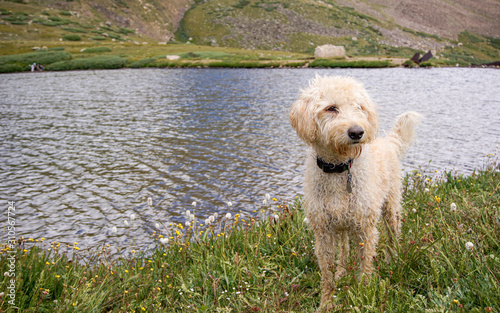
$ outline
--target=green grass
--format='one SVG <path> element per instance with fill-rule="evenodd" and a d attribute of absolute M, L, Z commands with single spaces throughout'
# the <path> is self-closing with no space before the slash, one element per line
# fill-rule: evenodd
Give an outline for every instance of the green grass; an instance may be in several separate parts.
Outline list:
<path fill-rule="evenodd" d="M 393 66 L 390 61 L 363 61 L 365 60 L 357 61 L 347 61 L 343 60 L 325 59 L 317 59 L 309 64 L 309 67 L 316 67 L 339 68 L 382 68 L 389 67 Z"/>
<path fill-rule="evenodd" d="M 147 67 L 153 64 L 156 60 L 156 58 L 148 58 L 133 62 L 128 67 L 135 68 Z"/>
<path fill-rule="evenodd" d="M 69 70 L 101 69 L 115 69 L 122 68 L 127 64 L 127 59 L 116 56 L 96 56 L 94 57 L 64 61 L 53 63 L 47 66 L 46 70 L 56 71 Z"/>
<path fill-rule="evenodd" d="M 22 238 L 11 248 L 4 244 L 0 259 L 0 271 L 9 273 L 9 255 L 16 255 L 15 305 L 23 312 L 305 312 L 314 312 L 320 304 L 320 274 L 314 253 L 314 238 L 305 221 L 300 198 L 290 201 L 271 199 L 268 207 L 259 207 L 251 214 L 234 214 L 226 220 L 226 208 L 212 225 L 162 224 L 152 236 L 159 245 L 145 256 L 136 246 L 124 246 L 110 238 L 109 245 L 85 249 L 76 243 L 48 242 L 41 238 Z M 468 176 L 445 173 L 435 179 L 415 171 L 404 178 L 404 188 L 401 239 L 390 251 L 394 255 L 391 263 L 384 262 L 388 240 L 384 230 L 381 237 L 375 264 L 377 269 L 367 284 L 359 283 L 356 259 L 351 256 L 346 275 L 338 281 L 332 300 L 332 312 L 497 312 L 500 308 L 500 210 L 500 167 L 494 159 L 491 166 Z M 11 307 L 7 293 L 11 277 L 4 276 L 0 288 L 6 291 L 0 309 L 4 311 Z M 467 241 L 473 244 L 473 250 L 466 249 Z M 111 256 L 119 249 L 118 257 Z"/>
<path fill-rule="evenodd" d="M 45 65 L 62 61 L 69 60 L 72 58 L 71 54 L 67 52 L 63 51 L 53 50 L 40 50 L 40 51 L 15 55 L 10 55 L 0 56 L 0 73 L 8 72 L 12 72 L 16 69 L 21 70 L 29 70 L 28 66 L 34 63 Z"/>

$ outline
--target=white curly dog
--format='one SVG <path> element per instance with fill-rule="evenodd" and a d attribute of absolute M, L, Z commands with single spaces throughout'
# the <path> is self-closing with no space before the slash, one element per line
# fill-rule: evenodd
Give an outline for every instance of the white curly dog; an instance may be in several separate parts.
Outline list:
<path fill-rule="evenodd" d="M 324 77 L 316 76 L 293 105 L 289 114 L 290 122 L 300 138 L 308 145 L 307 153 L 303 204 L 309 221 L 309 225 L 315 235 L 315 249 L 322 275 L 322 306 L 329 300 L 334 288 L 334 271 L 336 280 L 345 273 L 349 252 L 349 237 L 358 248 L 361 270 L 365 275 L 365 279 L 371 275 L 379 236 L 377 224 L 381 216 L 385 218 L 390 240 L 398 237 L 400 231 L 401 191 L 401 177 L 400 160 L 413 140 L 415 127 L 422 116 L 415 112 L 408 112 L 399 116 L 393 129 L 384 137 L 378 137 L 378 119 L 375 105 L 367 93 L 362 84 L 349 77 Z M 338 261 L 334 258 L 338 253 Z"/>

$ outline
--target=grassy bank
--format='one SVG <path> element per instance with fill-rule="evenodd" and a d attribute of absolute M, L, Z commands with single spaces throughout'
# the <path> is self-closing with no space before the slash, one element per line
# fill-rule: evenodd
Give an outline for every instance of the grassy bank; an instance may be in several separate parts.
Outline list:
<path fill-rule="evenodd" d="M 136 53 L 129 50 L 138 47 L 120 45 L 121 46 L 97 46 L 77 49 L 71 48 L 66 51 L 65 47 L 56 47 L 49 49 L 43 49 L 33 52 L 0 56 L 0 73 L 21 72 L 30 70 L 33 63 L 40 64 L 48 71 L 95 69 L 140 68 L 150 67 L 161 68 L 173 67 L 182 68 L 198 67 L 211 68 L 269 68 L 286 67 L 290 68 L 307 67 L 323 67 L 378 68 L 396 66 L 403 61 L 393 59 L 371 60 L 343 59 L 338 60 L 322 59 L 313 60 L 309 57 L 304 55 L 296 55 L 288 53 L 280 54 L 273 52 L 268 53 L 235 49 L 224 49 L 220 51 L 207 47 L 197 47 L 191 46 L 182 48 L 178 45 L 169 45 L 152 49 L 146 55 L 136 56 L 130 55 Z M 179 57 L 177 60 L 168 60 L 166 55 Z"/>
<path fill-rule="evenodd" d="M 143 68 L 147 67 L 162 68 L 174 67 L 179 68 L 190 68 L 194 67 L 207 68 L 275 68 L 279 67 L 296 68 L 304 67 L 327 68 L 381 68 L 402 66 L 411 67 L 419 66 L 402 57 L 378 56 L 349 56 L 339 59 L 314 59 L 312 54 L 307 54 L 278 51 L 256 50 L 248 50 L 236 48 L 213 47 L 182 44 L 137 44 L 131 43 L 91 44 L 83 42 L 71 42 L 65 41 L 48 48 L 43 48 L 33 51 L 29 43 L 22 46 L 4 43 L 5 51 L 0 50 L 0 73 L 5 73 L 30 71 L 32 63 L 43 65 L 45 70 L 52 71 L 90 69 Z M 421 67 L 469 66 L 474 63 L 468 63 L 456 58 L 445 59 L 441 58 L 422 63 Z M 10 53 L 2 55 L 2 52 Z M 174 56 L 178 59 L 170 58 Z"/>
<path fill-rule="evenodd" d="M 320 275 L 313 249 L 313 235 L 305 222 L 300 199 L 290 201 L 270 199 L 268 205 L 256 209 L 252 214 L 221 214 L 207 227 L 207 221 L 191 222 L 195 227 L 187 225 L 157 225 L 158 231 L 152 235 L 158 242 L 158 247 L 147 256 L 137 252 L 112 259 L 111 252 L 121 248 L 110 240 L 109 245 L 89 249 L 79 248 L 78 243 L 47 242 L 42 238 L 25 238 L 11 251 L 5 245 L 1 251 L 0 270 L 8 275 L 11 263 L 9 256 L 15 255 L 15 306 L 24 312 L 290 312 L 313 312 L 319 305 Z M 376 261 L 377 270 L 367 285 L 358 282 L 356 259 L 349 260 L 348 274 L 339 281 L 332 300 L 335 312 L 497 312 L 500 308 L 500 211 L 500 166 L 496 165 L 467 177 L 445 173 L 439 178 L 428 177 L 415 171 L 404 178 L 403 227 L 399 244 L 391 249 L 395 256 L 390 263 L 385 263 L 387 236 L 383 231 Z M 11 277 L 4 276 L 0 289 L 5 292 L 0 303 L 0 311 L 14 311 L 8 294 Z"/>

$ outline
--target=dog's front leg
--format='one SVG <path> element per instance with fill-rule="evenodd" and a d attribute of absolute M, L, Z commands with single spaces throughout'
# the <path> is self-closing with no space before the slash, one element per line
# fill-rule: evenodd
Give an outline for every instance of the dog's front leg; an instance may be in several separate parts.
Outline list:
<path fill-rule="evenodd" d="M 360 241 L 359 245 L 361 246 L 361 270 L 365 277 L 365 281 L 370 278 L 373 271 L 373 260 L 376 255 L 376 249 L 379 237 L 379 233 L 375 225 L 369 226 L 364 229 L 360 237 Z"/>
<path fill-rule="evenodd" d="M 339 254 L 338 258 L 337 269 L 335 273 L 335 280 L 337 280 L 341 277 L 346 273 L 347 263 L 349 256 L 349 237 L 347 231 L 342 231 L 338 232 L 336 237 L 339 247 Z"/>
<path fill-rule="evenodd" d="M 323 305 L 327 303 L 331 296 L 334 288 L 333 274 L 332 271 L 334 266 L 335 258 L 335 244 L 333 236 L 329 234 L 324 230 L 316 230 L 315 233 L 315 253 L 317 257 L 322 276 L 321 281 L 321 291 L 322 289 L 321 304 Z"/>

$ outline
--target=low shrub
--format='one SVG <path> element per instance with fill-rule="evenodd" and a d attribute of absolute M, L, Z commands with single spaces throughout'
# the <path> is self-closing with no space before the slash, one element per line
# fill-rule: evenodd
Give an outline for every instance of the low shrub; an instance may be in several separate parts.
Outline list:
<path fill-rule="evenodd" d="M 114 39 L 122 41 L 125 41 L 125 39 L 118 34 L 114 33 L 108 33 L 108 37 Z"/>
<path fill-rule="evenodd" d="M 0 73 L 4 73 L 21 72 L 28 69 L 26 68 L 28 67 L 23 67 L 17 64 L 3 64 L 5 65 L 0 65 Z"/>
<path fill-rule="evenodd" d="M 34 63 L 47 65 L 53 63 L 61 61 L 70 60 L 72 58 L 71 54 L 67 52 L 61 51 L 39 50 L 41 51 L 36 52 L 14 55 L 10 55 L 0 56 L 0 65 L 10 64 L 29 65 Z"/>
<path fill-rule="evenodd" d="M 305 61 L 301 61 L 299 62 L 293 62 L 284 64 L 285 67 L 293 67 L 291 68 L 303 67 L 306 63 Z"/>
<path fill-rule="evenodd" d="M 74 33 L 86 33 L 87 31 L 83 30 L 85 29 L 70 27 L 63 27 L 62 30 L 67 31 Z"/>
<path fill-rule="evenodd" d="M 134 68 L 148 67 L 149 66 L 156 61 L 156 58 L 146 58 L 148 59 L 143 59 L 138 61 L 132 62 L 129 66 L 129 67 Z"/>
<path fill-rule="evenodd" d="M 81 36 L 80 36 L 76 34 L 68 34 L 63 36 L 63 40 L 72 41 L 81 41 Z"/>
<path fill-rule="evenodd" d="M 214 59 L 220 60 L 229 58 L 233 59 L 237 56 L 236 55 L 227 53 L 226 52 L 216 51 L 197 51 L 195 52 L 188 52 L 179 54 L 179 57 L 180 55 L 182 59 Z"/>
<path fill-rule="evenodd" d="M 83 50 L 82 53 L 94 53 L 111 52 L 112 50 L 112 49 L 108 47 L 91 47 Z"/>
<path fill-rule="evenodd" d="M 433 63 L 429 61 L 430 62 L 423 62 L 418 65 L 421 67 L 433 67 L 434 65 Z"/>
<path fill-rule="evenodd" d="M 404 67 L 410 68 L 414 68 L 416 66 L 415 62 L 414 62 L 411 60 L 406 60 L 403 64 Z"/>
<path fill-rule="evenodd" d="M 16 25 L 27 24 L 27 21 L 29 18 L 28 14 L 21 12 L 17 12 L 15 13 L 6 15 L 7 16 L 2 16 L 2 19 L 9 22 L 10 23 Z M 2 15 L 5 15 L 5 14 L 2 13 Z"/>
<path fill-rule="evenodd" d="M 75 59 L 67 61 L 63 61 L 54 63 L 46 67 L 46 70 L 60 71 L 67 70 L 73 70 L 96 69 L 116 69 L 124 67 L 128 61 L 126 59 L 116 56 L 96 56 L 94 57 L 79 59 Z"/>
<path fill-rule="evenodd" d="M 239 0 L 239 3 L 238 3 L 234 5 L 232 5 L 233 7 L 241 9 L 243 8 L 250 3 L 250 1 L 244 0 Z"/>
<path fill-rule="evenodd" d="M 125 34 L 123 35 L 134 34 L 135 32 L 135 31 L 131 29 L 119 27 L 118 33 Z"/>
<path fill-rule="evenodd" d="M 65 47 L 53 47 L 48 49 L 50 51 L 61 51 L 65 50 Z"/>

